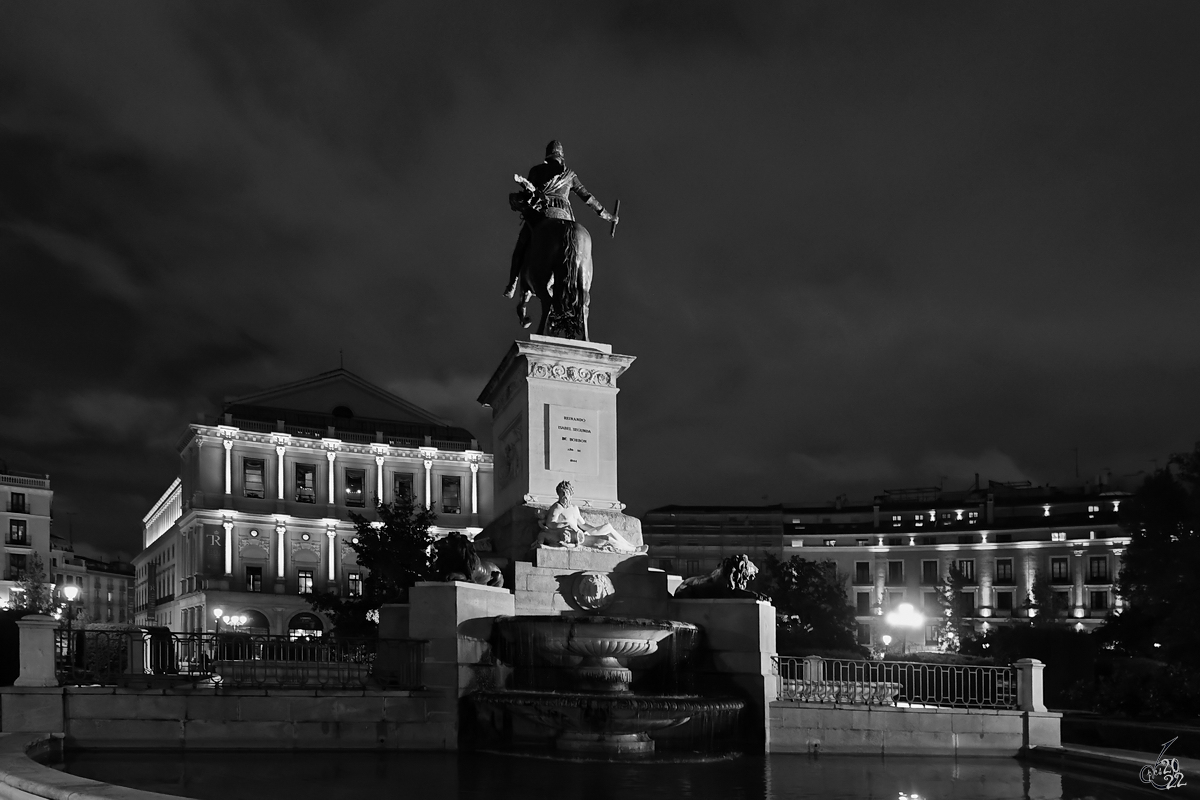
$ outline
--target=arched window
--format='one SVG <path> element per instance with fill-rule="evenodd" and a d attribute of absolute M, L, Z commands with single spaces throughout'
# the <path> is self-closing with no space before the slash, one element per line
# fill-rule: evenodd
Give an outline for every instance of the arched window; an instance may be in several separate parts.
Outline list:
<path fill-rule="evenodd" d="M 304 638 L 318 638 L 323 635 L 324 627 L 320 619 L 312 613 L 300 613 L 293 617 L 288 625 L 288 637 L 292 641 Z"/>

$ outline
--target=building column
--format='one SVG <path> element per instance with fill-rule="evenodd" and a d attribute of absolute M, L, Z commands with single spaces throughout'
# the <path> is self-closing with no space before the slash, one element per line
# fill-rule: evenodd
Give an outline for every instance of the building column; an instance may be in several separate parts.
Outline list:
<path fill-rule="evenodd" d="M 426 458 L 423 462 L 425 473 L 424 477 L 425 489 L 425 496 L 424 500 L 426 509 L 431 509 L 431 476 L 432 460 Z"/>
<path fill-rule="evenodd" d="M 327 579 L 332 585 L 336 580 L 336 559 L 337 533 L 335 528 L 327 529 L 326 534 L 328 542 L 328 568 Z"/>
<path fill-rule="evenodd" d="M 334 476 L 336 452 L 330 450 L 326 455 L 328 462 L 328 496 L 327 503 L 333 506 L 336 502 L 334 494 L 335 487 Z"/>
<path fill-rule="evenodd" d="M 1085 567 L 1086 549 L 1074 549 L 1073 554 L 1074 558 L 1073 571 L 1073 601 L 1072 617 L 1084 617 L 1087 612 L 1087 605 L 1085 597 Z"/>
<path fill-rule="evenodd" d="M 232 533 L 233 523 L 227 520 L 222 523 L 225 532 L 224 539 L 224 570 L 227 577 L 232 575 Z"/>
<path fill-rule="evenodd" d="M 471 512 L 474 516 L 478 514 L 478 474 L 479 466 L 477 462 L 472 462 L 470 466 L 472 474 L 471 501 Z"/>
<path fill-rule="evenodd" d="M 224 462 L 225 484 L 224 493 L 230 496 L 232 489 L 232 483 L 231 452 L 233 445 L 232 439 L 226 438 L 223 443 L 225 453 Z"/>
<path fill-rule="evenodd" d="M 376 484 L 377 496 L 377 501 L 382 504 L 384 501 L 384 457 L 381 455 L 375 455 L 375 461 L 377 468 Z"/>
<path fill-rule="evenodd" d="M 285 579 L 285 542 L 286 526 L 281 522 L 277 522 L 275 529 L 277 536 L 277 547 L 278 551 L 277 556 L 276 576 L 277 580 L 282 581 Z"/>
<path fill-rule="evenodd" d="M 277 454 L 277 497 L 280 501 L 285 499 L 284 494 L 285 477 L 284 462 L 284 455 L 287 447 L 280 445 L 276 445 L 275 450 Z"/>

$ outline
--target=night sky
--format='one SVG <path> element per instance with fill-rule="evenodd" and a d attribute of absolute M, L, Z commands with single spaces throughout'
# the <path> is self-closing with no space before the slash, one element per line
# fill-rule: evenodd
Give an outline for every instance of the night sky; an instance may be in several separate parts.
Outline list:
<path fill-rule="evenodd" d="M 137 552 L 141 518 L 177 473 L 176 441 L 197 412 L 214 413 L 224 398 L 334 369 L 343 350 L 346 368 L 489 439 L 488 415 L 475 399 L 520 328 L 502 292 L 519 223 L 505 197 L 554 137 L 564 142 L 568 164 L 607 206 L 623 201 L 616 239 L 588 207 L 574 203 L 595 241 L 592 337 L 639 358 L 620 383 L 621 496 L 633 514 L 667 503 L 818 502 L 906 486 L 967 487 L 975 478 L 1069 484 L 1104 469 L 1134 475 L 1200 438 L 1195 397 L 1200 393 L 1200 3 L 1097 3 L 534 3 L 10 2 L 0 3 L 0 254 L 5 340 L 0 353 L 0 456 L 10 469 L 51 474 L 57 532 L 112 554 Z"/>

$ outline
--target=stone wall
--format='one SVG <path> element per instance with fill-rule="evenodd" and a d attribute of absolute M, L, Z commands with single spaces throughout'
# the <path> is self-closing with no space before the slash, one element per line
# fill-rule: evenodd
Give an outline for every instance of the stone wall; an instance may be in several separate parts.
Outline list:
<path fill-rule="evenodd" d="M 205 689 L 139 690 L 104 687 L 65 687 L 30 690 L 6 689 L 0 696 L 0 716 L 4 731 L 62 731 L 67 748 L 307 749 L 454 749 L 457 739 L 457 725 L 436 719 L 434 712 L 440 699 L 431 692 L 382 691 Z"/>
<path fill-rule="evenodd" d="M 1053 712 L 1032 712 L 1013 710 L 927 708 L 809 703 L 793 701 L 775 701 L 770 704 L 770 752 L 900 755 L 1014 756 L 1027 746 L 1060 746 L 1058 727 L 1061 715 Z"/>

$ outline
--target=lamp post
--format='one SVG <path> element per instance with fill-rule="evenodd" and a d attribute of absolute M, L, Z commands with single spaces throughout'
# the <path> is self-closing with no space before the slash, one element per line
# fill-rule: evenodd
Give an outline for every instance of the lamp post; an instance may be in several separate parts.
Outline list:
<path fill-rule="evenodd" d="M 924 627 L 925 619 L 924 615 L 916 611 L 910 603 L 902 603 L 893 611 L 888 613 L 885 619 L 890 626 L 902 628 L 903 634 L 902 654 L 906 654 L 907 646 L 907 629 Z"/>
<path fill-rule="evenodd" d="M 73 673 L 75 645 L 72 628 L 75 613 L 74 608 L 74 602 L 80 591 L 79 585 L 70 584 L 63 587 L 62 593 L 66 600 L 67 634 L 66 656 L 68 660 L 68 664 Z"/>
<path fill-rule="evenodd" d="M 213 609 L 213 614 L 215 618 L 216 624 L 216 632 L 219 636 L 220 630 L 220 625 L 224 612 L 222 608 L 218 607 Z"/>

